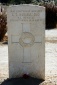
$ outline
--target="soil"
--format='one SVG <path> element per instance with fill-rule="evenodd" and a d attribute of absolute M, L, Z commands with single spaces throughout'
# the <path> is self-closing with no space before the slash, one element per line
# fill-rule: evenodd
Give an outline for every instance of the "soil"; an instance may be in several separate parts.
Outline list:
<path fill-rule="evenodd" d="M 54 30 L 45 30 L 45 73 L 46 77 L 45 75 L 45 81 L 42 82 L 43 81 L 38 79 L 39 80 L 36 79 L 35 81 L 35 78 L 31 78 L 27 80 L 25 78 L 25 81 L 22 77 L 24 83 L 23 84 L 19 84 L 20 85 L 31 85 L 29 84 L 33 85 L 57 85 L 57 29 L 52 29 Z M 5 81 L 3 80 L 8 78 L 8 46 L 7 42 L 6 44 L 2 42 L 1 44 L 0 42 L 0 82 Z M 15 84 L 0 84 L 3 85 L 15 85 Z M 15 79 L 17 82 L 18 80 L 17 78 L 17 80 Z M 39 83 L 40 81 L 41 81 L 41 83 Z M 31 82 L 31 83 L 27 83 L 30 82 Z M 19 79 L 20 81 L 20 78 Z M 17 84 L 16 85 L 19 85 Z M 33 84 L 32 83 L 33 82 Z"/>

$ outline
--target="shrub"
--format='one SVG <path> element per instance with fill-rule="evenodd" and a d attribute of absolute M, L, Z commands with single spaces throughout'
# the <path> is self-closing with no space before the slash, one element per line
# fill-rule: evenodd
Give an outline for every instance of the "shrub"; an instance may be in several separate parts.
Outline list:
<path fill-rule="evenodd" d="M 0 14 L 0 42 L 2 40 L 4 36 L 7 31 L 7 18 L 5 14 Z"/>
<path fill-rule="evenodd" d="M 57 6 L 48 5 L 44 6 L 46 7 L 46 28 L 56 28 L 57 18 Z"/>

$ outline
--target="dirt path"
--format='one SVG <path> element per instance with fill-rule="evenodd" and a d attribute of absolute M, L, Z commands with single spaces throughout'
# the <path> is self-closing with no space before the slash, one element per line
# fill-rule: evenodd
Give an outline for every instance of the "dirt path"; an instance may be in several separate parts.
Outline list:
<path fill-rule="evenodd" d="M 57 39 L 57 30 L 48 30 L 50 31 L 46 30 L 45 34 L 46 32 L 46 37 L 45 50 L 46 62 L 45 67 L 46 65 L 46 75 L 47 75 L 51 77 L 57 76 L 57 41 L 56 43 Z"/>
<path fill-rule="evenodd" d="M 6 78 L 8 77 L 8 45 L 0 45 L 0 81 L 1 81 Z"/>
<path fill-rule="evenodd" d="M 45 39 L 46 41 L 45 41 L 46 43 L 45 43 L 45 68 L 47 68 L 45 69 L 46 79 L 47 81 L 44 82 L 44 83 L 41 84 L 41 85 L 57 85 L 57 29 L 54 29 L 54 30 L 47 30 L 45 31 Z M 2 81 L 4 79 L 8 77 L 8 45 L 0 45 L 0 81 Z M 49 82 L 47 83 L 47 82 Z M 2 79 L 2 80 L 1 79 Z M 49 83 L 49 84 L 48 84 Z"/>

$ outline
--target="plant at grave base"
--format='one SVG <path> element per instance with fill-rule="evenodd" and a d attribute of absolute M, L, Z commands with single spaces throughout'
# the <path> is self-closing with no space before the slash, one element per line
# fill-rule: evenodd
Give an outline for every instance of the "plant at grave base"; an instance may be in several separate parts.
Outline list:
<path fill-rule="evenodd" d="M 26 79 L 30 78 L 31 77 L 27 74 L 23 74 L 23 78 Z"/>
<path fill-rule="evenodd" d="M 2 41 L 4 36 L 7 31 L 7 16 L 4 14 L 0 14 L 0 41 Z"/>

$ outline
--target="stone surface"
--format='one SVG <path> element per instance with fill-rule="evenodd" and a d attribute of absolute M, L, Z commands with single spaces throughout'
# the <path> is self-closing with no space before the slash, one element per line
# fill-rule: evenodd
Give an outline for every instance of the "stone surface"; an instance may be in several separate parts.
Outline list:
<path fill-rule="evenodd" d="M 14 6 L 10 6 L 7 11 L 8 16 L 7 14 L 8 20 L 7 18 L 8 22 L 7 20 L 8 24 L 8 31 L 9 47 L 8 45 L 9 49 L 9 76 L 10 78 L 12 77 L 16 77 L 24 75 L 22 74 L 27 74 L 34 77 L 45 79 L 45 43 L 44 45 L 45 41 L 45 9 L 44 7 L 29 5 L 22 5 L 16 6 L 16 5 Z"/>
<path fill-rule="evenodd" d="M 1 12 L 1 4 L 0 6 L 0 14 Z"/>

